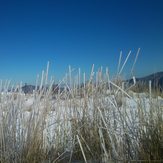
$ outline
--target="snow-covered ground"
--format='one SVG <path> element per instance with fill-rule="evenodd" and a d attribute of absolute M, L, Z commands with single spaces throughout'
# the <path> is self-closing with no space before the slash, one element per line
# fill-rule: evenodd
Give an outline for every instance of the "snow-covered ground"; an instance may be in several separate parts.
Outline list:
<path fill-rule="evenodd" d="M 37 132 L 43 135 L 44 144 L 45 148 L 57 147 L 58 143 L 63 143 L 66 141 L 65 147 L 67 150 L 71 150 L 73 142 L 72 140 L 73 134 L 72 127 L 73 121 L 78 122 L 82 121 L 83 117 L 89 119 L 90 125 L 95 118 L 94 116 L 98 116 L 102 121 L 104 125 L 103 127 L 109 130 L 109 135 L 112 142 L 112 149 L 116 149 L 116 144 L 113 143 L 112 137 L 116 137 L 117 142 L 121 143 L 122 141 L 123 135 L 127 133 L 132 139 L 131 141 L 134 148 L 138 147 L 139 142 L 138 142 L 136 133 L 142 121 L 140 117 L 147 118 L 143 121 L 147 123 L 150 121 L 149 116 L 152 110 L 153 116 L 158 116 L 158 110 L 160 107 L 160 115 L 163 110 L 163 98 L 159 96 L 155 98 L 151 97 L 146 93 L 139 93 L 129 92 L 130 97 L 121 94 L 112 94 L 91 96 L 86 98 L 69 98 L 65 99 L 57 98 L 40 97 L 39 95 L 34 94 L 30 95 L 26 95 L 22 93 L 0 93 L 0 121 L 6 122 L 7 127 L 13 129 L 15 124 L 16 133 L 16 137 L 18 142 L 23 141 L 19 138 L 23 135 L 25 142 L 33 131 L 37 128 Z M 146 132 L 146 128 L 144 125 L 144 132 Z M 114 155 L 118 155 L 116 151 Z M 99 125 L 99 129 L 101 128 Z"/>

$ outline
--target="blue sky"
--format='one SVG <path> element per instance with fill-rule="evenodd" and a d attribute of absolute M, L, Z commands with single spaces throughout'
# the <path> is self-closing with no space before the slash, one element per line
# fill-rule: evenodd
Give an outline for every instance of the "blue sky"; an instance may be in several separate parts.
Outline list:
<path fill-rule="evenodd" d="M 52 0 L 37 1 L 33 0 L 10 1 L 6 0 L 0 0 L 0 79 L 10 79 L 15 82 L 21 81 L 29 83 L 34 83 L 37 73 L 41 74 L 42 69 L 46 68 L 47 61 L 50 61 L 50 74 L 54 75 L 58 78 L 62 78 L 68 69 L 68 64 L 75 68 L 80 68 L 84 71 L 89 72 L 92 64 L 95 64 L 96 69 L 101 65 L 104 67 L 108 66 L 113 75 L 116 71 L 120 51 L 122 50 L 125 57 L 130 49 L 132 51 L 132 55 L 129 61 L 128 65 L 125 69 L 125 74 L 129 73 L 137 50 L 140 46 L 141 49 L 139 58 L 135 68 L 135 75 L 140 76 L 159 71 L 163 71 L 163 2 L 156 0 L 73 0 Z"/>

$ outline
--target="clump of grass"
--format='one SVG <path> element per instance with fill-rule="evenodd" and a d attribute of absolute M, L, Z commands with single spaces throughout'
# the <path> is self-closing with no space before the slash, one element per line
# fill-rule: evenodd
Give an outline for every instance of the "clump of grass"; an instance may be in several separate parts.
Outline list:
<path fill-rule="evenodd" d="M 148 102 L 150 102 L 149 110 L 147 111 L 143 111 L 142 112 L 143 108 L 140 108 L 139 116 L 140 124 L 138 132 L 140 145 L 140 155 L 139 153 L 140 159 L 153 160 L 161 160 L 162 158 L 162 154 L 161 154 L 163 150 L 162 147 L 162 139 L 163 135 L 162 130 L 163 119 L 162 114 L 163 109 L 159 106 L 159 102 L 158 99 L 152 99 Z M 139 106 L 143 107 L 142 106 L 146 107 L 142 104 Z"/>

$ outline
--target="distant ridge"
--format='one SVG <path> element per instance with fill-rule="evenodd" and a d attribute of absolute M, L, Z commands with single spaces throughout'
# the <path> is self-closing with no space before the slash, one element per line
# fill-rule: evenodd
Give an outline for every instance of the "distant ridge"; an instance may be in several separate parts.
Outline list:
<path fill-rule="evenodd" d="M 35 89 L 37 90 L 39 90 L 39 86 L 36 88 L 38 89 L 36 89 L 34 85 L 30 85 L 26 84 L 23 86 L 22 87 L 22 91 L 26 94 L 32 94 Z M 58 84 L 53 84 L 52 89 L 52 90 L 54 93 L 58 93 L 59 87 L 58 89 Z M 60 88 L 61 92 L 63 89 L 64 88 Z M 45 89 L 47 88 L 45 87 L 44 87 Z"/>
<path fill-rule="evenodd" d="M 151 81 L 152 87 L 153 88 L 155 89 L 158 88 L 162 91 L 163 89 L 163 72 L 156 72 L 158 73 L 154 73 L 144 77 L 138 78 L 136 78 L 136 83 L 138 84 L 142 83 L 147 86 L 148 86 L 149 82 L 150 81 Z M 129 82 L 129 84 L 133 84 L 133 79 L 126 80 Z"/>
<path fill-rule="evenodd" d="M 154 73 L 147 76 L 141 78 L 137 78 L 137 80 L 150 81 L 148 80 L 155 81 L 160 81 L 163 77 L 163 72 L 156 72 L 158 73 Z"/>
<path fill-rule="evenodd" d="M 163 72 L 156 72 L 158 73 L 154 73 L 144 77 L 138 78 L 136 78 L 136 83 L 138 84 L 142 84 L 143 82 L 143 85 L 148 87 L 149 81 L 153 82 L 152 83 L 152 88 L 156 88 L 154 89 L 159 88 L 162 92 L 163 90 Z M 35 86 L 34 85 L 30 85 L 26 84 L 22 87 L 22 91 L 26 94 L 32 94 L 35 89 Z M 52 92 L 53 90 L 55 94 L 56 93 L 58 92 L 58 85 L 56 84 L 54 84 L 52 88 Z M 130 86 L 131 85 L 133 84 L 133 79 L 126 80 L 127 84 L 128 82 Z M 40 87 L 36 88 L 39 89 L 39 88 Z M 63 90 L 63 88 L 60 89 Z"/>
<path fill-rule="evenodd" d="M 33 85 L 29 85 L 25 84 L 22 88 L 22 91 L 26 94 L 32 94 L 35 89 L 35 86 Z"/>

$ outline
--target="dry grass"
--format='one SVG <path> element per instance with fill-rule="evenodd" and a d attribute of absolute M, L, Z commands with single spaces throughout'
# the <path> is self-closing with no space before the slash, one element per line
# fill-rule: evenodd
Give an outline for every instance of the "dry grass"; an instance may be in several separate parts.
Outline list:
<path fill-rule="evenodd" d="M 71 67 L 69 67 L 69 74 L 61 82 L 58 86 L 58 91 L 54 94 L 52 87 L 54 80 L 48 81 L 48 67 L 45 74 L 43 73 L 39 90 L 28 96 L 23 94 L 19 86 L 11 93 L 7 92 L 8 87 L 1 88 L 0 103 L 0 163 L 43 163 L 66 162 L 73 162 L 77 161 L 88 162 L 141 162 L 148 162 L 153 160 L 157 160 L 161 161 L 163 154 L 163 107 L 158 98 L 150 98 L 142 96 L 135 96 L 135 94 L 130 95 L 129 90 L 124 90 L 123 83 L 119 80 L 111 81 L 108 73 L 108 69 L 103 73 L 101 68 L 96 74 L 93 66 L 92 68 L 89 80 L 86 80 L 84 73 L 82 77 L 80 70 L 73 78 Z M 34 99 L 29 106 L 25 105 L 26 101 L 31 98 Z M 48 88 L 42 87 L 44 85 L 48 85 Z M 65 88 L 61 91 L 61 85 Z"/>

